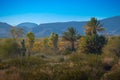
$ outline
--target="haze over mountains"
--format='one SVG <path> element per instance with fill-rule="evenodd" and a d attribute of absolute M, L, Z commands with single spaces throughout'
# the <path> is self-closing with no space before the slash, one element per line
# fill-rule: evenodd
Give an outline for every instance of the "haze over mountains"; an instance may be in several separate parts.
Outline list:
<path fill-rule="evenodd" d="M 58 35 L 62 35 L 63 32 L 69 27 L 73 27 L 82 35 L 84 35 L 84 30 L 83 26 L 85 26 L 87 22 L 88 21 L 72 21 L 70 22 L 62 22 L 48 23 L 37 25 L 39 24 L 28 22 L 26 22 L 18 24 L 17 27 L 23 28 L 25 32 L 26 33 L 31 31 L 34 32 L 35 36 L 38 37 L 42 37 L 49 36 L 51 32 L 54 32 L 60 34 Z M 114 16 L 116 17 L 105 18 L 107 19 L 100 20 L 103 25 L 104 28 L 105 26 L 106 31 L 105 29 L 105 33 L 107 33 L 109 35 L 120 35 L 120 16 Z M 0 37 L 7 38 L 7 37 L 11 37 L 10 34 L 10 30 L 12 27 L 12 25 L 6 23 L 0 22 Z"/>

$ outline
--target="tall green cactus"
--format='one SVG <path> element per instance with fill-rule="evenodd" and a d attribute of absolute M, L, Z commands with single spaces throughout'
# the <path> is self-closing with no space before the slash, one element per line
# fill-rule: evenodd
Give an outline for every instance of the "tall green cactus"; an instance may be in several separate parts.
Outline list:
<path fill-rule="evenodd" d="M 23 39 L 21 43 L 22 46 L 21 49 L 22 56 L 25 56 L 26 50 L 25 44 L 25 40 Z"/>
<path fill-rule="evenodd" d="M 58 53 L 58 34 L 52 33 L 51 34 L 50 39 L 52 43 L 54 50 L 55 53 Z"/>

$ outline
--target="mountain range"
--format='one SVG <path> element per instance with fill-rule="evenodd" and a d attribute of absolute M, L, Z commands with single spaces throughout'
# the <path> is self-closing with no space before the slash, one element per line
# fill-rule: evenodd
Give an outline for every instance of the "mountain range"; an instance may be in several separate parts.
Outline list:
<path fill-rule="evenodd" d="M 27 22 L 21 23 L 17 25 L 16 26 L 16 27 L 23 28 L 26 34 L 27 33 L 31 31 L 35 34 L 36 37 L 42 37 L 49 36 L 51 32 L 53 32 L 57 33 L 61 36 L 63 32 L 67 30 L 68 27 L 73 27 L 82 35 L 84 35 L 84 29 L 85 31 L 84 27 L 88 21 L 73 21 L 69 22 L 61 22 L 49 23 L 39 24 L 39 25 L 35 23 Z M 100 21 L 105 29 L 105 32 L 103 33 L 110 35 L 120 35 L 120 16 L 116 16 L 112 17 L 100 20 Z M 6 23 L 0 22 L 0 38 L 6 38 L 11 37 L 10 34 L 10 30 L 12 27 L 12 25 Z"/>

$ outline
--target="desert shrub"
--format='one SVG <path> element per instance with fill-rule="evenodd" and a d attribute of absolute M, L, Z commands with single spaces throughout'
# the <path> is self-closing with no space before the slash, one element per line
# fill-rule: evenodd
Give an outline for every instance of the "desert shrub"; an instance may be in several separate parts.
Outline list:
<path fill-rule="evenodd" d="M 85 68 L 87 69 L 81 69 L 77 66 L 73 68 L 70 67 L 65 64 L 60 65 L 62 64 L 55 64 L 53 65 L 44 65 L 43 67 L 35 68 L 29 71 L 23 71 L 21 72 L 21 76 L 23 79 L 24 80 L 88 80 L 88 73 L 89 69 Z"/>
<path fill-rule="evenodd" d="M 4 79 L 2 80 L 32 80 L 36 79 L 40 80 L 40 76 L 41 77 L 38 73 L 38 75 L 33 73 L 35 72 L 39 72 L 40 74 L 39 70 L 41 67 L 39 66 L 45 67 L 41 65 L 45 64 L 45 60 L 44 62 L 41 58 L 37 57 L 31 57 L 33 56 L 30 57 L 22 58 L 22 57 L 10 59 L 8 60 L 3 61 L 5 62 L 0 63 L 0 70 L 4 72 L 4 75 L 3 73 Z M 34 79 L 33 77 L 32 79 L 32 75 L 35 75 Z M 0 78 L 1 80 L 1 75 Z M 47 80 L 46 78 L 45 80 Z"/>
<path fill-rule="evenodd" d="M 19 73 L 19 69 L 18 69 L 14 67 L 10 67 L 10 68 L 4 70 L 0 70 L 0 80 L 22 80 Z"/>
<path fill-rule="evenodd" d="M 72 49 L 68 47 L 69 48 L 66 48 L 63 52 L 62 50 L 62 54 L 67 55 L 72 53 Z"/>
<path fill-rule="evenodd" d="M 5 39 L 4 41 L 0 42 L 0 55 L 1 53 L 2 57 L 6 57 L 9 58 L 14 57 L 20 54 L 20 46 L 17 42 L 12 39 Z"/>
<path fill-rule="evenodd" d="M 38 66 L 45 63 L 46 62 L 42 60 L 40 57 L 39 58 L 38 57 L 26 57 L 26 58 L 24 57 L 23 59 L 22 57 L 15 58 L 8 61 L 7 61 L 7 64 L 9 64 L 10 66 L 15 66 L 19 68 L 21 67 L 25 68 L 26 70 L 27 68 L 29 69 L 39 65 Z M 28 68 L 29 67 L 29 68 Z"/>
<path fill-rule="evenodd" d="M 105 73 L 101 80 L 120 80 L 120 65 L 116 65 L 111 69 L 112 70 L 107 73 Z"/>
<path fill-rule="evenodd" d="M 55 53 L 54 52 L 49 41 L 48 42 L 48 38 L 44 38 L 39 41 L 36 41 L 33 46 L 32 50 L 34 51 L 32 52 L 38 53 L 51 54 Z"/>
<path fill-rule="evenodd" d="M 103 52 L 108 55 L 118 55 L 116 56 L 120 57 L 120 38 L 119 37 L 115 37 L 110 39 L 109 40 L 107 44 L 103 49 Z"/>
<path fill-rule="evenodd" d="M 0 70 L 8 68 L 9 66 L 7 63 L 3 62 L 1 62 L 0 65 Z"/>
<path fill-rule="evenodd" d="M 101 75 L 102 77 L 105 72 L 103 68 L 102 60 L 102 56 L 101 55 L 89 54 L 84 54 L 80 53 L 82 54 L 77 54 L 71 55 L 69 59 L 71 63 L 71 66 L 74 66 L 79 65 L 80 69 L 84 69 L 85 68 L 89 69 L 88 72 L 88 76 L 89 74 L 88 79 L 89 80 L 99 80 L 101 77 Z"/>
<path fill-rule="evenodd" d="M 104 57 L 102 62 L 104 70 L 106 71 L 110 71 L 111 69 L 117 62 L 114 57 L 106 57 L 108 56 Z"/>

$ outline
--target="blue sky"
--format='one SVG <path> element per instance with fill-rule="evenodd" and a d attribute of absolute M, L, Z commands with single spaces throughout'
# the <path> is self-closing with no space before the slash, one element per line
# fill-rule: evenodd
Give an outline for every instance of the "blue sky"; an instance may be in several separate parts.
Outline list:
<path fill-rule="evenodd" d="M 6 22 L 10 24 L 14 25 L 18 24 L 22 22 L 34 22 L 38 24 L 42 23 L 57 22 L 75 21 L 79 21 L 88 20 L 90 19 L 88 18 L 95 17 L 99 19 L 115 16 L 119 16 L 120 14 L 120 0 L 0 0 L 0 22 Z"/>

